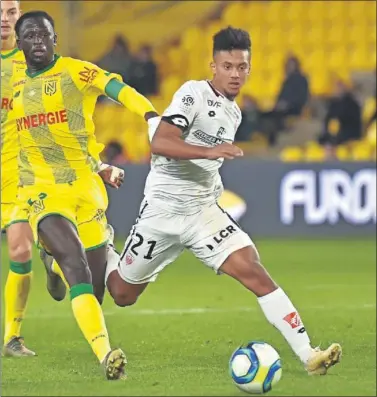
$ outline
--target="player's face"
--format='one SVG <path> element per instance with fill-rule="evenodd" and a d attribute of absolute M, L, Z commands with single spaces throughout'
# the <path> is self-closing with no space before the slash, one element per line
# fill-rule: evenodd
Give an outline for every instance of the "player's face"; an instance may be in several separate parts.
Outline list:
<path fill-rule="evenodd" d="M 231 51 L 220 51 L 215 54 L 213 63 L 211 65 L 214 75 L 214 81 L 219 89 L 221 89 L 226 96 L 233 97 L 237 96 L 240 90 L 245 83 L 250 71 L 250 55 L 248 50 L 233 50 Z"/>
<path fill-rule="evenodd" d="M 56 42 L 56 35 L 50 22 L 44 18 L 30 18 L 24 22 L 21 26 L 17 43 L 20 49 L 23 51 L 28 64 L 44 66 L 48 65 L 53 59 L 55 50 L 54 49 Z"/>
<path fill-rule="evenodd" d="M 15 25 L 21 14 L 19 4 L 16 0 L 11 1 L 7 0 L 3 1 L 3 0 L 1 2 L 1 39 L 6 40 L 10 37 L 14 35 L 14 29 Z"/>

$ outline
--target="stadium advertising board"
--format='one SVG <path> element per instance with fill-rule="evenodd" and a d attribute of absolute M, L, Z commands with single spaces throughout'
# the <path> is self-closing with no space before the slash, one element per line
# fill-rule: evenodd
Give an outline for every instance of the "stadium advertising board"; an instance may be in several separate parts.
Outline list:
<path fill-rule="evenodd" d="M 279 162 L 243 160 L 227 161 L 222 169 L 222 176 L 225 188 L 232 193 L 232 200 L 228 202 L 225 196 L 221 204 L 230 212 L 242 215 L 239 222 L 246 231 L 254 236 L 268 237 L 297 236 L 354 236 L 373 235 L 376 231 L 376 164 L 371 162 L 363 163 L 339 163 L 311 164 L 305 163 L 287 164 Z M 116 229 L 118 234 L 126 235 L 137 217 L 145 180 L 149 166 L 130 165 L 125 167 L 126 173 L 125 185 L 118 191 L 110 191 L 110 207 L 108 213 L 109 219 Z M 241 212 L 236 208 L 242 208 Z"/>

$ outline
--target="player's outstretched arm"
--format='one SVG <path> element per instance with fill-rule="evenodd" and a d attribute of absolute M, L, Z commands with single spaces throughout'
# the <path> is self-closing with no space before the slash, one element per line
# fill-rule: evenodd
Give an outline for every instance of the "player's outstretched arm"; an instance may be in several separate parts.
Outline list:
<path fill-rule="evenodd" d="M 132 112 L 138 114 L 142 117 L 147 121 L 152 118 L 158 117 L 158 114 L 151 102 L 145 97 L 133 88 L 115 79 L 110 80 L 105 88 L 105 92 L 107 96 L 116 101 L 124 105 L 128 109 Z"/>
<path fill-rule="evenodd" d="M 243 155 L 242 150 L 235 146 L 228 143 L 223 143 L 214 147 L 207 147 L 186 143 L 182 138 L 182 129 L 174 124 L 180 121 L 178 116 L 174 116 L 172 117 L 163 117 L 151 141 L 151 151 L 153 154 L 176 160 L 208 159 L 213 160 L 221 158 L 230 159 Z"/>
<path fill-rule="evenodd" d="M 167 121 L 163 118 L 158 127 L 151 141 L 151 152 L 156 155 L 160 155 L 169 158 L 177 160 L 203 159 L 208 158 L 208 152 L 210 148 L 186 143 L 182 138 L 182 129 L 173 124 L 175 121 Z"/>

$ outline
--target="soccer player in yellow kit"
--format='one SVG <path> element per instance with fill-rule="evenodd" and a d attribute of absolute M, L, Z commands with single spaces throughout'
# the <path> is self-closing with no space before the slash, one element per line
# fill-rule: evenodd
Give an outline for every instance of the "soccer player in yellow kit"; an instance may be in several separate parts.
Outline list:
<path fill-rule="evenodd" d="M 1 230 L 6 229 L 8 250 L 10 261 L 10 267 L 4 291 L 5 299 L 5 310 L 4 355 L 13 356 L 34 356 L 34 352 L 24 346 L 23 339 L 20 335 L 22 321 L 24 316 L 31 283 L 32 243 L 33 239 L 26 213 L 16 205 L 18 178 L 18 166 L 17 162 L 18 148 L 18 135 L 15 124 L 10 121 L 9 113 L 12 108 L 12 99 L 10 82 L 14 68 L 21 70 L 25 69 L 26 65 L 23 53 L 17 48 L 15 36 L 14 27 L 21 14 L 19 1 L 8 1 L 1 1 L 1 145 Z"/>
<path fill-rule="evenodd" d="M 90 234 L 88 238 L 92 247 L 103 246 L 107 243 L 106 223 L 104 217 L 105 203 L 98 184 L 93 177 L 93 169 L 88 157 L 91 143 L 95 141 L 92 117 L 98 95 L 104 94 L 144 117 L 150 126 L 159 121 L 159 117 L 150 102 L 130 87 L 122 83 L 120 76 L 106 72 L 91 63 L 55 55 L 56 36 L 53 19 L 44 11 L 35 11 L 22 15 L 15 27 L 18 46 L 24 53 L 27 65 L 26 72 L 15 73 L 13 81 L 13 107 L 12 116 L 15 120 L 20 142 L 20 154 L 19 158 L 20 176 L 19 201 L 28 205 L 28 217 L 36 242 L 44 247 L 56 260 L 69 287 L 73 313 L 84 335 L 99 360 L 104 365 L 107 379 L 119 379 L 125 376 L 125 354 L 119 349 L 111 349 L 102 310 L 93 293 L 92 277 L 83 245 L 77 231 L 77 224 L 87 223 Z"/>
<path fill-rule="evenodd" d="M 11 79 L 15 68 L 20 71 L 27 68 L 23 52 L 17 48 L 14 28 L 17 21 L 21 15 L 20 2 L 15 0 L 6 0 L 1 2 L 1 13 L 2 17 L 1 28 L 2 45 L 1 50 L 1 185 L 1 228 L 6 230 L 8 248 L 10 260 L 10 267 L 4 291 L 5 299 L 5 322 L 3 354 L 7 356 L 35 356 L 34 352 L 26 347 L 20 334 L 30 289 L 32 274 L 32 246 L 33 238 L 26 212 L 17 203 L 18 170 L 17 157 L 19 149 L 18 140 L 18 135 L 15 122 L 8 115 L 12 108 Z M 65 292 L 65 287 L 60 278 L 51 273 L 48 279 L 49 292 L 61 298 Z M 110 177 L 114 167 L 108 167 L 104 164 L 100 173 L 101 177 L 109 184 L 116 188 L 116 183 L 111 182 Z M 93 260 L 94 256 L 98 255 L 97 250 L 90 250 L 87 255 L 89 264 L 99 262 Z M 96 297 L 100 300 L 103 295 L 101 283 L 97 282 L 95 288 L 98 292 Z M 92 155 L 97 158 L 101 145 L 93 145 Z M 81 235 L 86 233 L 87 223 L 78 226 Z M 97 266 L 99 280 L 104 270 Z M 103 186 L 103 196 L 107 197 L 106 191 Z M 102 259 L 102 268 L 106 263 L 106 259 Z"/>

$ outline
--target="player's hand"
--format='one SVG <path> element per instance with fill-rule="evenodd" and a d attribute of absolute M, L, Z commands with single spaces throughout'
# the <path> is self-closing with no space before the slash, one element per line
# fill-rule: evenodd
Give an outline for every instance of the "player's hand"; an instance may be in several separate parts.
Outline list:
<path fill-rule="evenodd" d="M 231 159 L 229 160 L 236 158 L 234 157 L 239 157 L 243 156 L 243 151 L 238 147 L 229 143 L 226 143 L 226 142 L 209 149 L 207 155 L 207 159 L 211 160 L 215 160 L 220 158 Z"/>
<path fill-rule="evenodd" d="M 124 171 L 121 169 L 117 167 L 109 165 L 107 165 L 107 167 L 102 167 L 102 168 L 98 173 L 101 177 L 103 179 L 104 183 L 112 187 L 117 189 L 123 184 L 124 180 Z M 103 166 L 106 166 L 106 164 L 103 164 Z"/>

